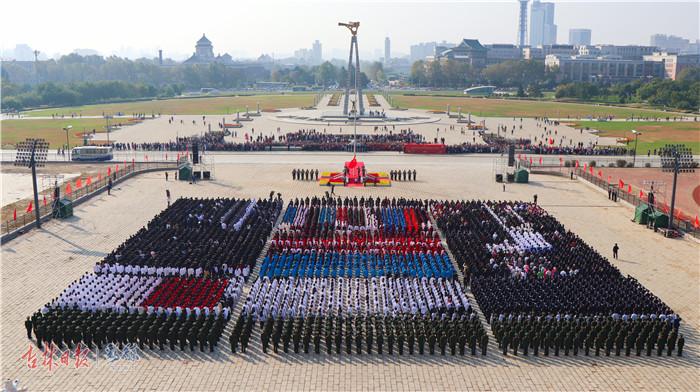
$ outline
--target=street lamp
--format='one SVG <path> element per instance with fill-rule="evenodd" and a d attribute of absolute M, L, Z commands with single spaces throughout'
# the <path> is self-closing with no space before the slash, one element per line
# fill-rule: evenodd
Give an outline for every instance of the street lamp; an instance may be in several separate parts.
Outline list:
<path fill-rule="evenodd" d="M 69 125 L 63 128 L 63 129 L 66 133 L 66 144 L 68 152 L 68 158 L 70 158 L 70 149 L 68 132 L 72 129 L 72 125 Z"/>
<path fill-rule="evenodd" d="M 637 151 L 638 137 L 643 134 L 634 129 L 630 131 L 635 135 L 635 143 L 633 157 L 633 167 L 635 166 L 636 160 L 636 153 Z"/>

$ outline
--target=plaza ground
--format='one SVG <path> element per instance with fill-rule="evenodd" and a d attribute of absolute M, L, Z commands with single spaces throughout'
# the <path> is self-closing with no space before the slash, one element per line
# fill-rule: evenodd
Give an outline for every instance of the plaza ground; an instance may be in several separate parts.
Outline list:
<path fill-rule="evenodd" d="M 339 196 L 365 196 L 449 199 L 531 200 L 536 193 L 540 205 L 607 258 L 615 241 L 620 244 L 620 259 L 611 261 L 625 274 L 631 274 L 684 318 L 680 328 L 686 339 L 685 357 L 505 357 L 498 353 L 492 335 L 487 357 L 343 355 L 262 354 L 257 338 L 247 354 L 231 354 L 227 341 L 233 322 L 229 323 L 215 353 L 146 350 L 130 369 L 114 369 L 104 362 L 92 363 L 90 369 L 59 368 L 51 374 L 44 368 L 28 369 L 21 357 L 28 347 L 23 320 L 64 289 L 166 207 L 165 189 L 169 189 L 174 197 L 266 197 L 271 190 L 281 193 L 285 202 L 295 197 L 320 196 L 327 190 L 311 182 L 292 181 L 291 169 L 337 170 L 349 154 L 252 154 L 231 155 L 215 169 L 216 180 L 194 184 L 165 181 L 163 173 L 148 173 L 119 184 L 111 195 L 100 195 L 75 208 L 75 217 L 61 221 L 55 220 L 4 245 L 0 267 L 2 378 L 17 379 L 32 391 L 129 390 L 423 390 L 608 390 L 695 390 L 700 383 L 699 365 L 700 291 L 700 245 L 690 240 L 670 240 L 631 222 L 632 208 L 624 204 L 608 201 L 606 193 L 586 183 L 555 176 L 531 175 L 531 184 L 508 184 L 505 191 L 493 179 L 493 156 L 417 156 L 383 153 L 361 155 L 369 170 L 417 169 L 418 182 L 395 182 L 390 188 L 336 189 Z"/>

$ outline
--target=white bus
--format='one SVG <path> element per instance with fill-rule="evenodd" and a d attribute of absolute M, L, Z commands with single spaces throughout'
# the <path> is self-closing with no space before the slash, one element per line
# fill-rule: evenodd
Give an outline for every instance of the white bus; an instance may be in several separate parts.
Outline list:
<path fill-rule="evenodd" d="M 71 156 L 73 161 L 104 161 L 113 159 L 113 148 L 109 146 L 82 146 L 73 148 L 71 152 Z"/>

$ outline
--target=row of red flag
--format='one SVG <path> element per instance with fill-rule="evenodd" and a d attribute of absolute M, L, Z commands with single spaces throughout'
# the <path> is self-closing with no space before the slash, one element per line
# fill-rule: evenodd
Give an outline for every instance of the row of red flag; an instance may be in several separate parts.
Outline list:
<path fill-rule="evenodd" d="M 70 182 L 67 182 L 65 188 L 65 195 L 72 195 L 73 189 Z M 83 181 L 81 177 L 78 177 L 75 181 L 75 186 L 77 190 L 83 187 Z M 25 209 L 26 213 L 31 213 L 34 209 L 33 201 L 29 201 L 27 208 Z M 84 186 L 89 186 L 93 183 L 92 176 L 86 176 Z M 111 166 L 107 168 L 107 177 L 110 177 L 112 174 L 112 170 Z M 120 168 L 120 164 L 116 164 L 114 169 L 115 174 L 119 172 Z M 13 220 L 16 221 L 17 219 L 17 209 L 15 208 L 13 212 Z M 97 181 L 102 181 L 102 172 L 98 172 L 97 177 Z M 43 206 L 46 207 L 47 205 L 46 195 L 43 195 Z M 127 163 L 128 162 L 124 161 L 122 168 L 127 168 Z M 136 167 L 135 166 L 135 162 L 136 161 L 132 160 L 132 168 Z"/>
<path fill-rule="evenodd" d="M 624 191 L 625 189 L 629 194 L 633 194 L 633 188 L 631 184 L 627 183 L 627 185 L 623 179 L 618 179 L 618 188 Z M 594 177 L 596 174 L 594 166 L 590 166 L 584 162 L 582 170 L 589 173 Z M 535 162 L 532 157 L 526 157 L 528 156 L 519 154 L 518 157 L 519 160 L 529 161 L 531 167 Z M 678 219 L 685 219 L 682 213 L 679 209 L 675 209 L 674 214 Z M 700 228 L 700 220 L 696 214 L 693 225 L 696 229 Z M 647 196 L 644 191 L 640 187 L 638 197 L 643 200 Z M 661 203 L 661 208 L 665 213 L 669 213 L 670 209 L 667 205 Z M 597 169 L 597 176 L 602 179 L 604 177 L 602 169 Z M 574 165 L 576 169 L 580 169 L 581 167 L 579 160 L 575 160 Z M 564 166 L 564 161 L 563 157 L 559 157 L 560 166 Z M 539 155 L 539 165 L 543 165 L 543 157 Z M 607 176 L 608 184 L 612 184 L 612 176 Z"/>

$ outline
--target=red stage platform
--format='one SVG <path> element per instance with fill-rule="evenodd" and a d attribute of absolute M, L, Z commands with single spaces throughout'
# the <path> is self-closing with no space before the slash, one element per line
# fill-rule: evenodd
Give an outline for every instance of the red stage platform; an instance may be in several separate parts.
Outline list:
<path fill-rule="evenodd" d="M 343 185 L 349 187 L 380 186 L 390 186 L 391 182 L 387 173 L 382 172 L 368 173 L 363 162 L 357 160 L 355 156 L 351 161 L 345 162 L 343 172 L 323 172 L 318 184 L 322 186 L 335 185 Z"/>

